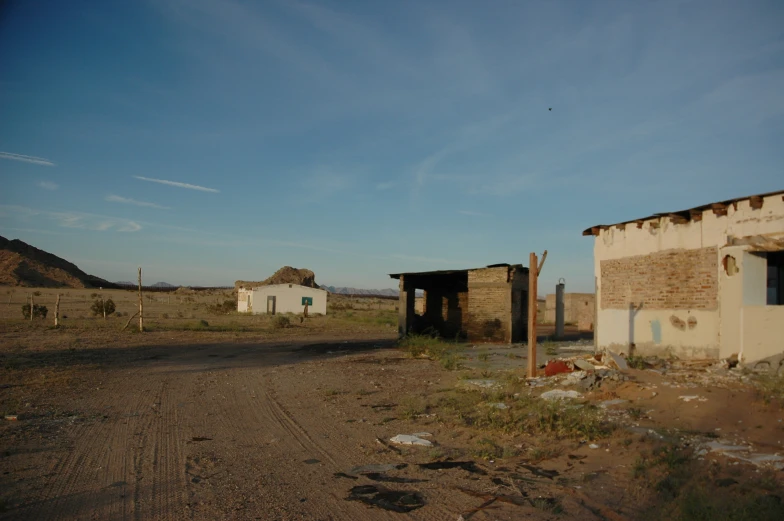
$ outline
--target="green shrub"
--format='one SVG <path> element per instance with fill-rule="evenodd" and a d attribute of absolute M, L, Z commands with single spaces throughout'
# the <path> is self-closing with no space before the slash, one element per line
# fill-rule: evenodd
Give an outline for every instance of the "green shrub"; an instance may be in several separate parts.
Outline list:
<path fill-rule="evenodd" d="M 273 320 L 272 324 L 275 329 L 282 329 L 290 327 L 290 321 L 288 317 L 279 315 Z"/>
<path fill-rule="evenodd" d="M 34 304 L 33 307 L 33 318 L 39 317 L 45 319 L 47 315 L 48 311 L 47 307 L 42 305 Z M 30 304 L 24 304 L 22 308 L 23 317 L 26 319 L 30 319 Z"/>
<path fill-rule="evenodd" d="M 115 303 L 110 299 L 104 300 L 96 299 L 91 306 L 90 310 L 94 316 L 100 316 L 105 314 L 110 315 L 115 313 L 116 309 Z"/>

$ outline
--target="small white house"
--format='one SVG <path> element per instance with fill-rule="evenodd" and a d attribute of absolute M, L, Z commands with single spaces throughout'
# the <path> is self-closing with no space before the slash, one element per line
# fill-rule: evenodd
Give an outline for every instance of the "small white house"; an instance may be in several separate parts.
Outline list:
<path fill-rule="evenodd" d="M 242 312 L 250 312 L 254 314 L 303 313 L 307 301 L 308 307 L 308 313 L 326 315 L 327 309 L 327 291 L 296 284 L 279 284 L 275 285 L 267 285 L 250 288 L 240 287 L 238 291 L 238 304 L 237 311 Z"/>

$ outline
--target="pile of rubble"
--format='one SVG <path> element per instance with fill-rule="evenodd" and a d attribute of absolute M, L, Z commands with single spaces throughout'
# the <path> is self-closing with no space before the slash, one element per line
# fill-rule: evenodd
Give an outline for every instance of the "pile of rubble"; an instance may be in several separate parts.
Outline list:
<path fill-rule="evenodd" d="M 556 382 L 563 386 L 575 386 L 585 391 L 601 388 L 602 383 L 627 381 L 628 377 L 621 372 L 628 369 L 628 365 L 623 357 L 609 351 L 604 355 L 600 354 L 554 359 L 549 361 L 544 368 L 545 377 L 540 377 L 528 379 L 529 386 L 537 387 L 549 385 Z M 603 364 L 605 360 L 609 364 Z"/>

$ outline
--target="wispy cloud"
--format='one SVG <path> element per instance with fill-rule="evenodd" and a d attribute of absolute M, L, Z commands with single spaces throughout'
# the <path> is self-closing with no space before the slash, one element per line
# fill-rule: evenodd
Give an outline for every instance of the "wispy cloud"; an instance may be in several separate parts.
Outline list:
<path fill-rule="evenodd" d="M 376 189 L 380 191 L 388 190 L 396 186 L 396 182 L 381 182 L 383 183 L 379 183 L 376 185 Z"/>
<path fill-rule="evenodd" d="M 53 221 L 60 227 L 98 231 L 135 232 L 143 229 L 140 224 L 131 220 L 81 212 L 53 212 L 13 205 L 0 205 L 0 214 L 9 219 L 14 219 L 24 222 L 29 222 L 37 218 Z"/>
<path fill-rule="evenodd" d="M 38 181 L 37 186 L 44 189 L 53 191 L 58 189 L 59 185 L 53 182 L 49 181 Z"/>
<path fill-rule="evenodd" d="M 176 187 L 183 188 L 200 191 L 215 193 L 219 193 L 219 190 L 215 189 L 192 184 L 173 181 L 167 180 L 143 177 L 144 176 L 132 176 L 135 178 L 140 180 L 162 184 Z"/>
<path fill-rule="evenodd" d="M 35 164 L 46 166 L 55 166 L 55 163 L 47 159 L 38 157 L 12 153 L 8 152 L 0 152 L 0 159 L 6 159 Z"/>
<path fill-rule="evenodd" d="M 127 198 L 111 194 L 107 196 L 106 195 L 105 200 L 109 202 L 114 202 L 139 206 L 143 207 L 147 207 L 166 210 L 170 210 L 170 207 L 162 206 L 154 203 L 136 200 L 131 198 Z"/>

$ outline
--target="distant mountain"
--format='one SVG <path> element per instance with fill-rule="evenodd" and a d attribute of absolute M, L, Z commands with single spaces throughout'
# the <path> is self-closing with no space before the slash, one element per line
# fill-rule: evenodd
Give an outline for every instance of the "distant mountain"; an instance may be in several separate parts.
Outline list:
<path fill-rule="evenodd" d="M 121 286 L 133 286 L 137 285 L 136 283 L 128 281 L 119 281 L 114 283 Z"/>
<path fill-rule="evenodd" d="M 394 289 L 362 289 L 347 287 L 339 287 L 322 285 L 319 287 L 331 293 L 345 295 L 377 296 L 390 297 L 396 297 L 399 295 L 399 291 Z"/>
<path fill-rule="evenodd" d="M 173 288 L 177 287 L 177 286 L 170 284 L 166 282 L 157 282 L 153 284 L 149 287 L 160 288 Z"/>
<path fill-rule="evenodd" d="M 65 287 L 78 288 L 113 287 L 113 284 L 103 279 L 88 274 L 82 271 L 75 265 L 55 255 L 39 249 L 19 240 L 9 240 L 0 236 L 0 285 L 35 287 Z"/>

